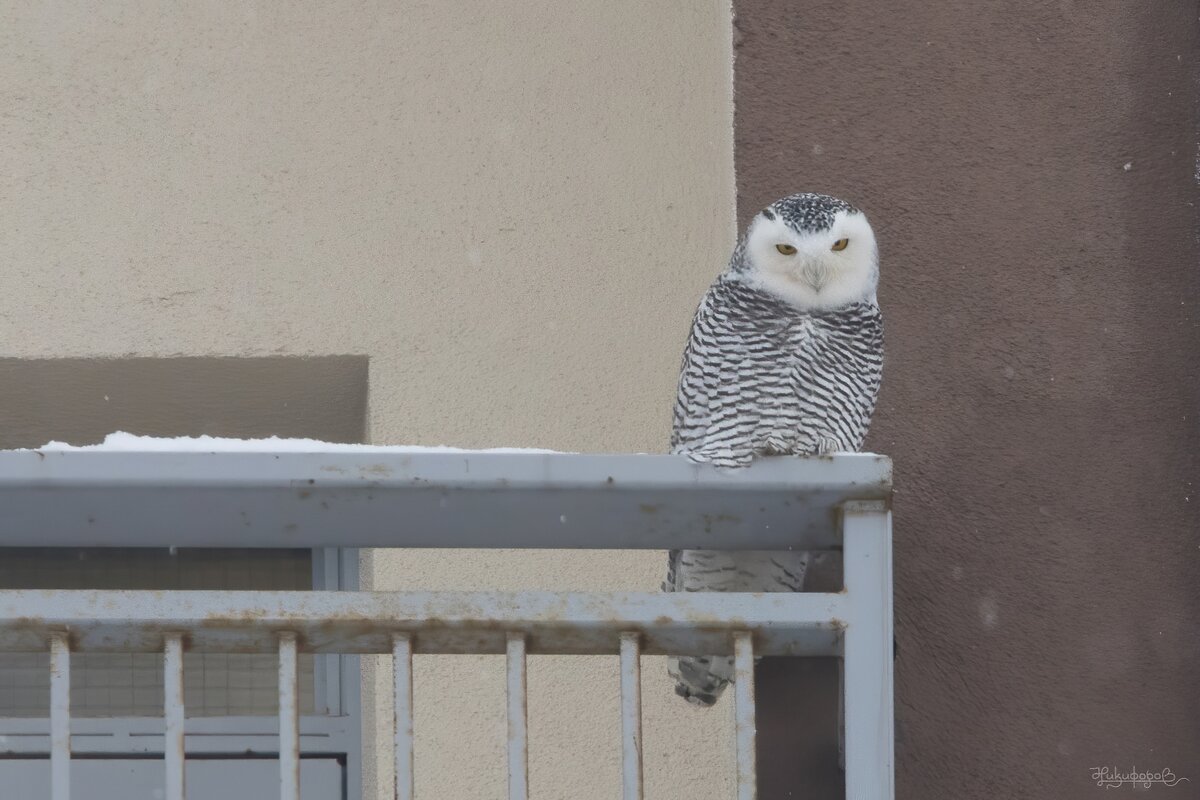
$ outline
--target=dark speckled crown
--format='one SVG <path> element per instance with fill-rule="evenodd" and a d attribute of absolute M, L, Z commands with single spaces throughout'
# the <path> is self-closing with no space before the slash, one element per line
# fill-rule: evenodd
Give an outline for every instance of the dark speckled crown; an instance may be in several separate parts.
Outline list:
<path fill-rule="evenodd" d="M 798 193 L 776 201 L 761 212 L 769 219 L 781 218 L 788 226 L 800 232 L 811 233 L 825 230 L 831 227 L 836 213 L 840 211 L 852 212 L 857 210 L 847 202 L 827 195 L 812 193 Z"/>

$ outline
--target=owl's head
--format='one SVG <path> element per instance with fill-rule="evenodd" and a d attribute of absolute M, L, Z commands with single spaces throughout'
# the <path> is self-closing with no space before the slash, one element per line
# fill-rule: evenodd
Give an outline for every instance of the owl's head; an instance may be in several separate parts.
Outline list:
<path fill-rule="evenodd" d="M 878 256 L 874 233 L 864 214 L 843 200 L 821 194 L 799 193 L 780 199 L 761 211 L 751 222 L 742 246 L 742 269 L 746 280 L 804 310 L 826 310 L 865 300 L 874 301 L 878 279 Z"/>

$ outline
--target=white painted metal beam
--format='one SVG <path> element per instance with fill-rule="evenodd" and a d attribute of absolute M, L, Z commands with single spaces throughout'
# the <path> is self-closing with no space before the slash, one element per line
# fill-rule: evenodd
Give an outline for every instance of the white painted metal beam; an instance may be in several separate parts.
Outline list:
<path fill-rule="evenodd" d="M 737 800 L 755 800 L 757 796 L 756 737 L 756 713 L 754 679 L 754 663 L 755 651 L 753 637 L 750 633 L 742 631 L 734 634 L 735 668 L 735 736 L 737 788 Z"/>
<path fill-rule="evenodd" d="M 298 683 L 297 655 L 298 651 L 298 637 L 294 632 L 285 631 L 278 634 L 279 746 L 280 800 L 300 800 L 300 789 Z"/>
<path fill-rule="evenodd" d="M 0 590 L 0 651 L 46 651 L 51 631 L 69 630 L 75 652 L 161 652 L 168 633 L 188 630 L 188 650 L 196 652 L 277 653 L 279 633 L 295 632 L 303 652 L 392 653 L 395 634 L 412 633 L 415 653 L 506 653 L 508 632 L 525 635 L 530 654 L 619 654 L 621 633 L 639 633 L 643 654 L 729 654 L 734 630 L 753 632 L 758 655 L 831 655 L 839 652 L 840 633 L 851 611 L 845 594 L 781 593 L 331 592 Z"/>
<path fill-rule="evenodd" d="M 56 631 L 51 633 L 49 638 L 50 652 L 50 708 L 51 754 L 50 758 L 51 774 L 51 800 L 71 800 L 70 766 L 71 758 L 70 671 L 71 651 L 70 639 L 66 633 Z"/>
<path fill-rule="evenodd" d="M 412 637 L 406 634 L 393 636 L 393 688 L 394 712 L 393 716 L 394 772 L 394 800 L 415 800 L 413 690 Z"/>
<path fill-rule="evenodd" d="M 55 451 L 0 451 L 0 546 L 301 547 L 455 547 L 651 549 L 823 549 L 841 543 L 836 518 L 840 504 L 850 500 L 888 500 L 891 492 L 891 461 L 873 454 L 767 458 L 741 470 L 722 470 L 670 455 L 594 455 L 515 453 L 254 453 Z"/>
<path fill-rule="evenodd" d="M 165 635 L 164 660 L 164 722 L 165 726 L 164 751 L 166 786 L 166 800 L 185 800 L 185 697 L 184 693 L 183 634 L 170 632 Z"/>
<path fill-rule="evenodd" d="M 844 519 L 846 546 L 844 557 L 844 583 L 853 611 L 844 633 L 844 673 L 843 688 L 846 791 L 848 799 L 872 798 L 891 800 L 895 797 L 893 763 L 894 753 L 893 614 L 891 543 L 891 515 L 884 504 L 863 504 L 847 508 Z"/>
<path fill-rule="evenodd" d="M 622 774 L 623 800 L 643 800 L 644 785 L 643 780 L 642 715 L 641 693 L 640 638 L 638 633 L 624 632 L 620 638 L 620 681 L 622 724 Z"/>
<path fill-rule="evenodd" d="M 527 643 L 524 634 L 509 632 L 506 641 L 507 681 L 506 685 L 507 709 L 508 800 L 529 800 L 528 754 L 528 713 L 527 690 Z"/>

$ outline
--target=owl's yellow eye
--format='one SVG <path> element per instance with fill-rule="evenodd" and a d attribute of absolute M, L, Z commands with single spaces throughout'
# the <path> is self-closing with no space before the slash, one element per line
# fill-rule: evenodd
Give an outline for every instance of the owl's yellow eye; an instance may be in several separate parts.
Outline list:
<path fill-rule="evenodd" d="M 776 248 L 781 254 L 788 255 L 792 255 L 796 254 L 797 250 L 794 246 L 787 244 L 777 244 Z"/>
<path fill-rule="evenodd" d="M 847 248 L 849 242 L 848 238 L 843 238 L 838 240 L 832 245 L 831 249 L 834 251 L 841 251 Z"/>

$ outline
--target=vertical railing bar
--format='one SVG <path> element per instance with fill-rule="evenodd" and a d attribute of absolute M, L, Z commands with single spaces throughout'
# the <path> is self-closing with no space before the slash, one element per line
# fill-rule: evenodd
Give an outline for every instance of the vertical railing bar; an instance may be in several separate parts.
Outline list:
<path fill-rule="evenodd" d="M 737 800 L 753 800 L 757 797 L 756 778 L 756 717 L 754 691 L 754 653 L 752 635 L 748 632 L 736 632 L 734 636 L 735 664 L 735 721 L 737 764 Z"/>
<path fill-rule="evenodd" d="M 840 770 L 844 773 L 846 768 L 845 709 L 845 687 L 846 683 L 845 666 L 845 657 L 837 659 L 838 668 L 837 723 L 838 764 Z"/>
<path fill-rule="evenodd" d="M 50 635 L 50 667 L 51 793 L 52 800 L 70 800 L 71 793 L 70 780 L 71 752 L 70 729 L 70 645 L 67 633 L 56 632 Z"/>
<path fill-rule="evenodd" d="M 850 605 L 848 625 L 843 630 L 843 684 L 846 793 L 848 797 L 867 797 L 891 800 L 895 797 L 894 768 L 894 707 L 891 515 L 885 504 L 857 503 L 843 511 L 843 582 Z"/>
<path fill-rule="evenodd" d="M 620 634 L 620 674 L 622 725 L 622 752 L 623 800 L 643 800 L 641 682 L 640 669 L 640 634 L 632 631 Z"/>
<path fill-rule="evenodd" d="M 297 635 L 293 632 L 281 632 L 279 636 L 279 744 L 280 800 L 300 800 L 299 774 L 299 734 L 297 660 Z"/>
<path fill-rule="evenodd" d="M 526 648 L 526 640 L 523 634 L 510 632 L 507 637 L 507 716 L 508 738 L 508 778 L 509 800 L 528 800 L 528 746 L 527 713 Z"/>
<path fill-rule="evenodd" d="M 412 662 L 412 637 L 407 634 L 398 634 L 393 637 L 394 702 L 395 800 L 413 800 L 415 791 L 413 741 L 413 685 Z"/>
<path fill-rule="evenodd" d="M 185 710 L 184 704 L 183 657 L 183 639 L 180 633 L 171 633 L 166 635 L 164 643 L 164 710 L 165 732 L 164 750 L 165 770 L 165 800 L 185 800 L 184 770 L 185 766 L 184 731 Z"/>

